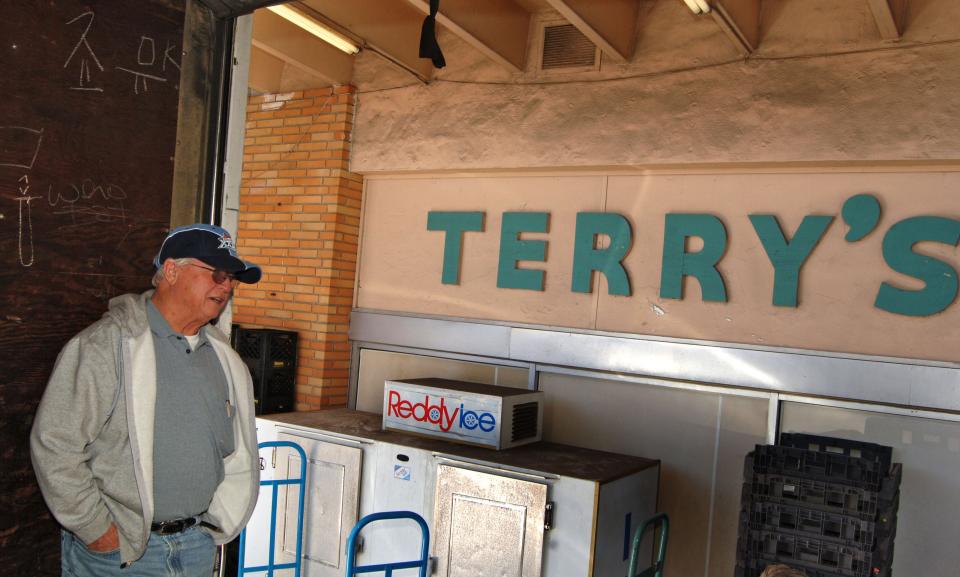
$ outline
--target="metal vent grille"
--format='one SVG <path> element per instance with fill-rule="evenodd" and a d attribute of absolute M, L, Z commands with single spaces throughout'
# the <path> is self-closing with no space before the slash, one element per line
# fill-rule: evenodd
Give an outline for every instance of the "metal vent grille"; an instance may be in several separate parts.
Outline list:
<path fill-rule="evenodd" d="M 515 405 L 513 408 L 513 427 L 511 435 L 512 442 L 536 436 L 538 427 L 538 402 L 529 402 Z"/>
<path fill-rule="evenodd" d="M 542 54 L 541 69 L 546 70 L 587 67 L 594 66 L 597 52 L 594 44 L 572 24 L 544 26 L 543 50 Z"/>

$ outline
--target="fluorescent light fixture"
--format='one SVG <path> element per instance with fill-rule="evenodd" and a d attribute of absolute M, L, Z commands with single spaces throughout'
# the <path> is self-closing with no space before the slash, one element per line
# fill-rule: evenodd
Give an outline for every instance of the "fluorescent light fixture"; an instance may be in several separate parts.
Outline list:
<path fill-rule="evenodd" d="M 355 44 L 314 19 L 307 16 L 286 5 L 281 4 L 267 7 L 267 9 L 319 38 L 346 53 L 351 55 L 359 52 L 359 47 Z"/>
<path fill-rule="evenodd" d="M 684 0 L 685 3 L 690 10 L 695 14 L 704 14 L 710 12 L 710 6 L 708 0 Z"/>

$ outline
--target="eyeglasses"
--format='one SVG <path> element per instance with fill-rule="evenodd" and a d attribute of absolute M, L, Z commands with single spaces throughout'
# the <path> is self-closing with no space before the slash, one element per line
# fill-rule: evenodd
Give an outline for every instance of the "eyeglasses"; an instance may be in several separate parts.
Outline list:
<path fill-rule="evenodd" d="M 212 268 L 192 263 L 187 263 L 188 265 L 210 271 L 212 276 L 213 281 L 217 284 L 223 284 L 226 282 L 234 283 L 239 282 L 237 278 L 234 274 L 219 268 Z"/>

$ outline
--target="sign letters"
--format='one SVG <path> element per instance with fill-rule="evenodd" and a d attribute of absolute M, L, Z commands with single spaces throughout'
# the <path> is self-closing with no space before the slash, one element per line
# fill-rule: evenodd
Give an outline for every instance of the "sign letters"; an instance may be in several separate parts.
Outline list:
<path fill-rule="evenodd" d="M 914 251 L 914 245 L 924 241 L 956 246 L 960 243 L 960 219 L 925 215 L 903 219 L 887 228 L 882 241 L 883 260 L 894 271 L 921 280 L 925 287 L 915 290 L 902 289 L 889 282 L 880 283 L 874 307 L 899 315 L 924 317 L 943 312 L 955 302 L 958 291 L 958 271 L 945 261 Z M 727 229 L 716 215 L 700 213 L 670 213 L 665 215 L 659 297 L 683 300 L 683 277 L 692 277 L 700 284 L 703 301 L 727 302 L 726 282 L 717 266 L 727 252 Z M 594 272 L 605 276 L 610 295 L 631 296 L 631 283 L 624 261 L 634 241 L 630 221 L 621 214 L 601 212 L 579 212 L 576 217 L 571 292 L 591 293 Z M 797 308 L 801 272 L 834 220 L 832 215 L 807 215 L 794 231 L 785 231 L 774 214 L 748 214 L 748 218 L 772 267 L 773 281 L 772 303 L 776 306 Z M 548 212 L 504 212 L 502 217 L 497 278 L 497 288 L 543 291 L 546 271 L 516 266 L 521 262 L 546 262 L 548 241 L 523 239 L 523 233 L 547 233 L 551 219 Z M 459 286 L 464 234 L 484 232 L 484 212 L 430 211 L 426 229 L 445 232 L 441 283 Z M 861 194 L 846 199 L 840 214 L 848 229 L 845 242 L 858 242 L 877 229 L 881 212 L 880 203 L 873 195 Z M 437 425 L 451 427 L 458 408 L 451 413 L 439 413 Z M 703 247 L 697 251 L 688 251 L 689 238 L 700 238 Z M 597 238 L 603 236 L 610 240 L 606 248 L 597 248 Z M 401 409 L 413 413 L 414 406 Z M 421 417 L 431 419 L 432 412 Z"/>

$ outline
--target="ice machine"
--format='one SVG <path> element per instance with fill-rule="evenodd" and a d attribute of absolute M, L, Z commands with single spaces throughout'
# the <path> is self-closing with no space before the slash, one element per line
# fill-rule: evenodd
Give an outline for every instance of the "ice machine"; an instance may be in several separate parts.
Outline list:
<path fill-rule="evenodd" d="M 656 512 L 659 471 L 659 461 L 544 442 L 532 443 L 500 451 L 382 428 L 382 415 L 343 409 L 272 415 L 258 419 L 258 433 L 300 443 L 306 452 L 308 484 L 303 555 L 304 577 L 345 575 L 345 540 L 359 517 L 375 511 L 410 510 L 420 514 L 429 524 L 435 575 L 457 577 L 468 575 L 507 575 L 519 577 L 623 577 L 627 572 L 628 552 L 624 545 L 642 521 Z M 385 524 L 365 533 L 357 561 L 365 565 L 399 560 L 418 546 L 418 537 L 407 526 Z M 294 547 L 282 539 L 295 528 L 297 504 L 293 492 L 281 498 L 277 555 L 291 555 Z M 266 460 L 264 473 L 280 478 L 300 467 L 295 454 L 280 451 Z M 269 528 L 256 525 L 257 516 L 248 528 L 248 542 L 261 540 L 260 551 L 265 551 Z M 648 563 L 653 543 L 644 547 Z"/>

